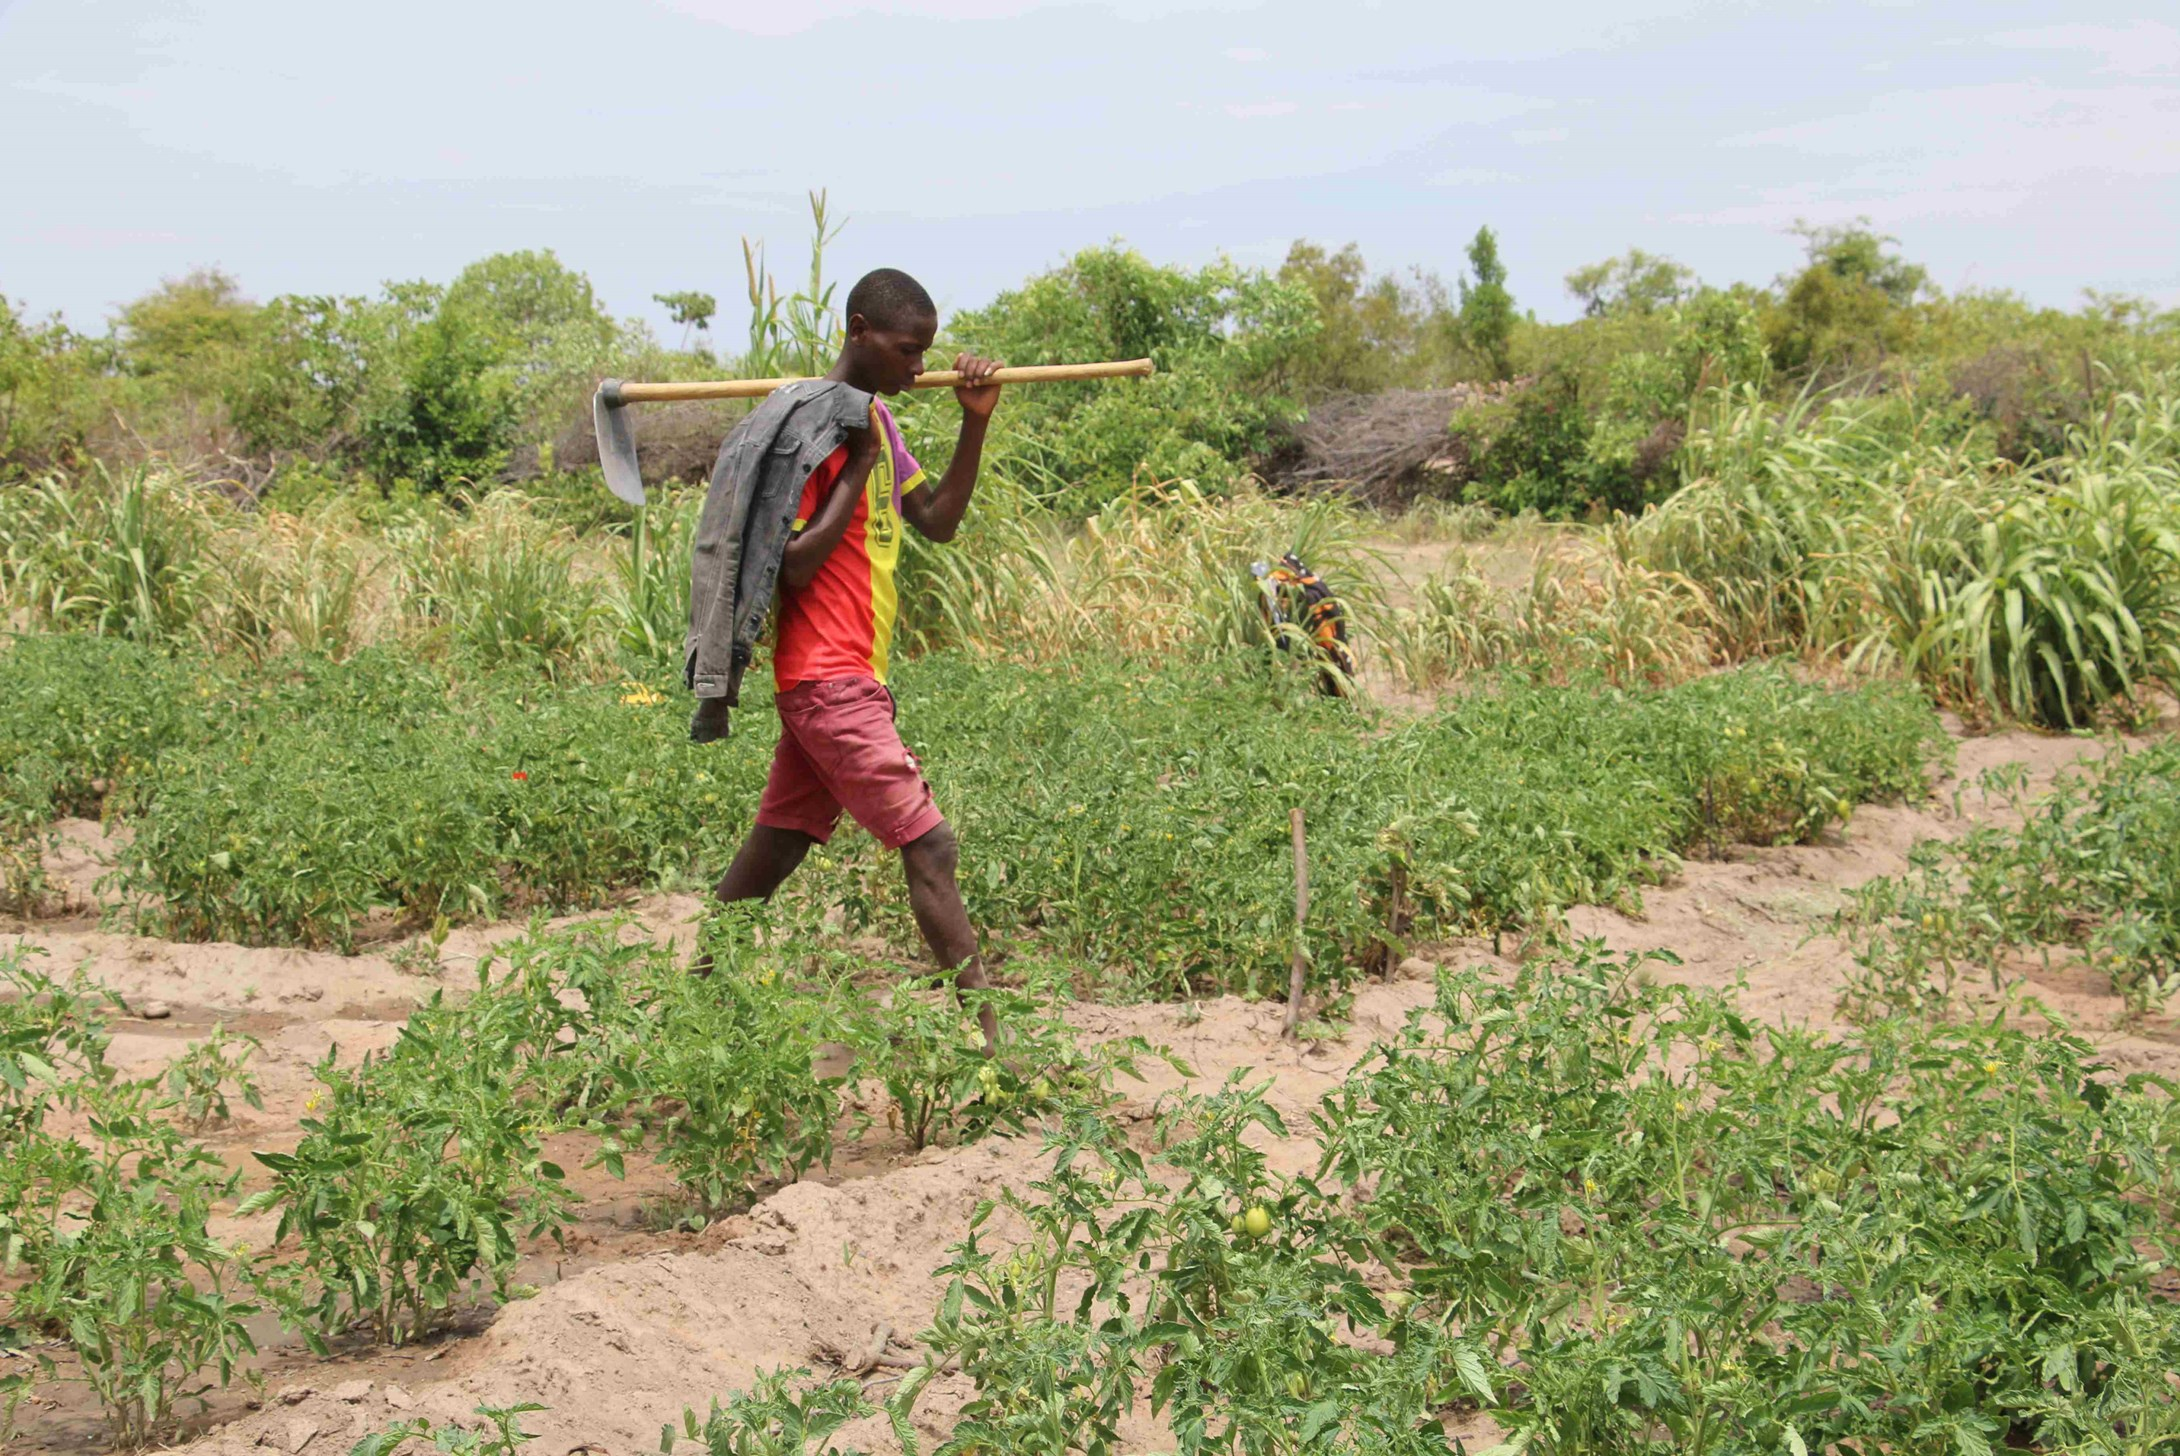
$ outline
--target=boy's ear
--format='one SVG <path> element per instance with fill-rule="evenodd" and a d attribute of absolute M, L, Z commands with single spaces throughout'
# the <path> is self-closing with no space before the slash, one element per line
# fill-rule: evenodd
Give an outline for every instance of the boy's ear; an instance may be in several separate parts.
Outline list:
<path fill-rule="evenodd" d="M 859 341 L 868 335 L 870 328 L 870 324 L 866 317 L 859 313 L 853 313 L 848 316 L 845 326 L 845 337 L 852 341 Z"/>

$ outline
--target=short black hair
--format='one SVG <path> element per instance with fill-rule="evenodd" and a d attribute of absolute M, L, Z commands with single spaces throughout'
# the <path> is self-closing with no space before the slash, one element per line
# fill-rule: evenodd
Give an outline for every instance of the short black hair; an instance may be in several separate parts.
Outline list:
<path fill-rule="evenodd" d="M 928 291 L 914 278 L 899 269 L 881 268 L 867 273 L 853 285 L 846 299 L 845 316 L 860 314 L 872 325 L 882 328 L 894 328 L 926 318 L 937 319 L 937 309 Z"/>

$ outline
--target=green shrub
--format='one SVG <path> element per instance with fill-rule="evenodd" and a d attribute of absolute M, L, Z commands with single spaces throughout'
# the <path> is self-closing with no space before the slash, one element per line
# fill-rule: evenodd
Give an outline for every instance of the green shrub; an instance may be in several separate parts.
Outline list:
<path fill-rule="evenodd" d="M 0 1055 L 0 1129 L 13 1133 L 36 1129 L 55 1100 L 73 1108 L 84 1090 L 112 1080 L 104 1056 L 110 1042 L 105 1019 L 122 1004 L 108 991 L 78 970 L 66 982 L 44 973 L 29 963 L 35 948 L 19 945 L 0 952 Z"/>
<path fill-rule="evenodd" d="M 1509 684 L 1425 721 L 1377 731 L 1349 706 L 1296 693 L 1246 660 L 1154 671 L 1082 659 L 1059 672 L 937 656 L 902 665 L 903 726 L 966 846 L 965 892 L 978 922 L 1002 934 L 1029 930 L 1163 995 L 1205 983 L 1263 992 L 1280 983 L 1292 936 L 1286 810 L 1305 809 L 1319 894 L 1308 935 L 1324 976 L 1351 959 L 1378 957 L 1410 930 L 1480 929 L 1547 920 L 1565 905 L 1629 895 L 1692 844 L 1808 837 L 1862 799 L 1911 787 L 1933 740 L 1928 709 L 1893 689 L 1831 696 L 1770 673 L 1745 673 L 1657 693 Z M 279 667 L 240 688 L 247 708 L 219 741 L 170 749 L 135 794 L 135 835 L 123 855 L 128 882 L 175 933 L 276 943 L 349 945 L 364 915 L 391 908 L 417 924 L 493 914 L 513 899 L 575 905 L 725 861 L 760 792 L 770 740 L 747 731 L 709 749 L 688 745 L 679 707 L 648 688 L 561 688 L 546 696 L 516 677 L 458 685 L 369 656 L 352 664 Z M 841 904 L 850 920 L 915 943 L 896 860 L 853 833 L 816 856 L 786 894 L 798 904 Z"/>
<path fill-rule="evenodd" d="M 258 1307 L 235 1296 L 247 1277 L 235 1254 L 207 1231 L 213 1209 L 233 1195 L 240 1179 L 214 1155 L 180 1137 L 144 1083 L 87 1086 L 81 1096 L 89 1114 L 90 1146 L 35 1131 L 8 1140 L 0 1175 L 9 1218 L 36 1211 L 28 1242 L 9 1241 L 9 1265 L 21 1254 L 32 1275 L 13 1295 L 10 1319 L 65 1334 L 76 1358 L 75 1374 L 63 1378 L 51 1353 L 38 1354 L 41 1377 L 81 1379 L 101 1402 L 116 1446 L 130 1449 L 168 1432 L 178 1402 L 203 1398 L 208 1367 L 223 1388 L 255 1346 L 246 1324 Z"/>
<path fill-rule="evenodd" d="M 1750 1022 L 1716 992 L 1647 984 L 1640 956 L 1618 961 L 1591 943 L 1563 966 L 1535 964 L 1508 985 L 1475 973 L 1442 977 L 1437 1005 L 1365 1062 L 1318 1114 L 1325 1155 L 1312 1191 L 1355 1218 L 1362 1257 L 1384 1261 L 1412 1285 L 1416 1323 L 1452 1323 L 1522 1375 L 1493 1415 L 1518 1448 L 1551 1453 L 1656 1451 L 1661 1431 L 1687 1449 L 1824 1449 L 1852 1440 L 1933 1456 L 2018 1439 L 2059 1448 L 2112 1417 L 2129 1436 L 2170 1427 L 2174 1397 L 2145 1378 L 2180 1351 L 2173 1305 L 2144 1294 L 2173 1131 L 2163 1094 L 2146 1077 L 2106 1084 L 2086 1042 L 2062 1031 L 1883 1023 L 1845 1041 Z"/>
<path fill-rule="evenodd" d="M 575 1205 L 560 1168 L 542 1155 L 542 1137 L 552 1120 L 518 1074 L 539 1030 L 517 1001 L 482 995 L 460 1006 L 436 997 L 409 1018 L 397 1043 L 382 1057 L 345 1070 L 330 1055 L 321 1065 L 294 1152 L 255 1154 L 273 1179 L 241 1204 L 240 1213 L 279 1209 L 274 1251 L 293 1241 L 298 1262 L 272 1274 L 287 1319 L 306 1328 L 315 1347 L 361 1319 L 382 1344 L 421 1337 L 448 1315 L 467 1285 L 474 1299 L 485 1283 L 506 1299 L 520 1238 L 559 1237 Z"/>
<path fill-rule="evenodd" d="M 1297 413 L 1277 385 L 1284 364 L 1308 345 L 1319 324 L 1309 289 L 1222 262 L 1193 273 L 1156 265 L 1118 246 L 1083 251 L 1066 264 L 947 322 L 948 338 L 1012 364 L 1151 357 L 1160 372 L 1151 380 L 1037 387 L 1008 395 L 996 418 L 985 469 L 1007 474 L 1071 511 L 1093 509 L 1123 492 L 1142 470 L 1156 479 L 1194 478 L 1210 490 L 1237 480 L 1247 460 L 1270 444 L 1270 429 Z M 935 463 L 951 442 L 955 416 L 949 405 L 910 404 L 903 423 L 920 458 Z"/>
<path fill-rule="evenodd" d="M 73 635 L 21 635 L 0 650 L 0 792 L 19 821 L 38 822 L 62 816 L 97 817 L 114 785 L 148 769 L 160 751 L 186 732 L 190 674 L 157 651 L 122 640 Z"/>
<path fill-rule="evenodd" d="M 2115 744 L 2093 765 L 2060 775 L 2046 793 L 2032 800 L 2017 775 L 1986 775 L 1982 785 L 2020 819 L 2019 828 L 1981 825 L 1956 842 L 1928 841 L 1914 848 L 1906 874 L 1875 878 L 1855 892 L 1853 907 L 1841 918 L 1854 939 L 1857 967 L 1841 1000 L 1847 1011 L 1866 1018 L 1906 1011 L 1941 1017 L 1953 1011 L 1964 979 L 1987 975 L 1998 990 L 2010 954 L 2074 951 L 2089 968 L 2104 973 L 2138 1013 L 2160 1006 L 2180 984 L 2180 752 L 2172 743 L 2162 742 L 2131 753 Z"/>

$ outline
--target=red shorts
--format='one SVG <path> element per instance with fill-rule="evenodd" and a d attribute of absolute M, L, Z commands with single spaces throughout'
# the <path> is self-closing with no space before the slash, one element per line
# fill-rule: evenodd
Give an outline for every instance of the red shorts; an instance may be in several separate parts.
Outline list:
<path fill-rule="evenodd" d="M 776 695 L 782 731 L 756 817 L 757 824 L 805 833 L 821 843 L 828 841 L 843 809 L 886 847 L 898 850 L 944 822 L 918 764 L 896 731 L 894 699 L 886 687 L 867 676 L 798 683 Z"/>

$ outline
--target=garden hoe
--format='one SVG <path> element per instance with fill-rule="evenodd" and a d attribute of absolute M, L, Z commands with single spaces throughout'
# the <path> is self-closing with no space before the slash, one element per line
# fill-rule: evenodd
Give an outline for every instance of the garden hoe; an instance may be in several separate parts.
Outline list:
<path fill-rule="evenodd" d="M 608 488 L 621 500 L 638 507 L 646 505 L 632 423 L 624 412 L 629 404 L 672 401 L 756 398 L 797 380 L 779 378 L 771 379 L 651 383 L 628 383 L 610 378 L 600 384 L 593 400 L 594 425 L 600 461 Z M 1154 371 L 1151 359 L 1129 361 L 1005 367 L 986 375 L 986 383 L 1002 385 L 1124 377 L 1149 377 Z M 915 388 L 955 387 L 963 381 L 959 371 L 924 372 L 912 383 Z"/>

